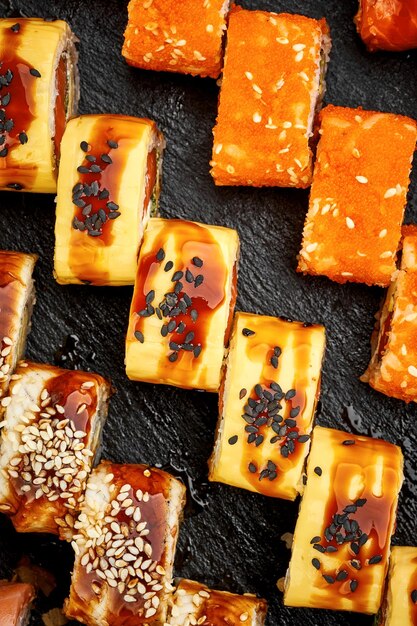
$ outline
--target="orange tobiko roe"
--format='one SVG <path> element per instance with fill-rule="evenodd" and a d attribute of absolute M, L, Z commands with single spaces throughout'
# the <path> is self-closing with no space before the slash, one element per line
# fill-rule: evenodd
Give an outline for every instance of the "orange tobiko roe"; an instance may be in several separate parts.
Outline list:
<path fill-rule="evenodd" d="M 402 51 L 417 47 L 417 0 L 360 0 L 360 6 L 355 21 L 359 34 L 370 51 L 379 49 L 391 51 Z"/>
<path fill-rule="evenodd" d="M 128 21 L 122 53 L 129 64 L 143 69 L 176 72 L 217 78 L 220 74 L 222 61 L 222 41 L 226 25 L 228 2 L 221 0 L 130 0 L 128 7 Z"/>

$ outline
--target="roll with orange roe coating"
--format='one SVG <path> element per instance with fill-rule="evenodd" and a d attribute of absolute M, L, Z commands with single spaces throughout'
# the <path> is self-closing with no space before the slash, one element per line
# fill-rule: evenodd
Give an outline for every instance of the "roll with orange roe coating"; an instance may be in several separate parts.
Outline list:
<path fill-rule="evenodd" d="M 321 127 L 309 207 L 304 230 L 303 243 L 299 258 L 298 271 L 318 275 L 324 275 L 339 283 L 350 281 L 387 287 L 396 268 L 397 250 L 399 246 L 411 165 L 417 137 L 417 123 L 412 119 L 399 115 L 339 107 L 329 105 L 320 114 Z"/>
<path fill-rule="evenodd" d="M 355 22 L 359 34 L 370 51 L 378 50 L 399 51 L 417 48 L 417 0 L 360 0 L 358 13 L 355 18 Z"/>
<path fill-rule="evenodd" d="M 311 184 L 312 170 L 312 152 L 310 144 L 316 111 L 320 108 L 325 86 L 324 79 L 330 48 L 329 30 L 325 20 L 315 20 L 303 16 L 244 10 L 235 6 L 229 15 L 228 39 L 220 95 L 218 115 L 215 129 L 211 172 L 216 185 L 274 186 L 307 188 Z"/>
<path fill-rule="evenodd" d="M 417 226 L 407 226 L 402 228 L 403 243 L 400 269 L 390 287 L 381 310 L 377 315 L 377 323 L 371 340 L 372 352 L 372 357 L 368 368 L 361 380 L 370 384 L 374 389 L 385 394 L 408 402 L 417 400 Z"/>
<path fill-rule="evenodd" d="M 226 29 L 226 18 L 230 0 L 155 0 L 130 0 L 128 7 L 128 21 L 122 53 L 128 64 L 144 69 L 175 72 L 217 78 L 220 74 L 223 54 L 222 49 L 223 34 Z"/>

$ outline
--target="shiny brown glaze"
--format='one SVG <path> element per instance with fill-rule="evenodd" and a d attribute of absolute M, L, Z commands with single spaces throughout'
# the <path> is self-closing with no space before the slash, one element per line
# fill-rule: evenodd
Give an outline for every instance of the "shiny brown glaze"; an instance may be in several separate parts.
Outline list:
<path fill-rule="evenodd" d="M 166 354 L 160 360 L 158 369 L 160 378 L 164 376 L 164 371 L 175 368 L 182 359 L 191 361 L 199 357 L 192 351 L 179 350 L 177 361 L 171 362 L 168 357 L 175 351 L 170 348 L 170 342 L 181 346 L 188 332 L 193 332 L 192 346 L 201 348 L 202 353 L 206 345 L 207 330 L 214 312 L 223 305 L 226 295 L 227 269 L 224 264 L 223 255 L 219 245 L 213 236 L 206 228 L 195 223 L 171 219 L 168 227 L 171 233 L 172 225 L 176 225 L 175 236 L 175 254 L 173 259 L 166 257 L 161 261 L 156 258 L 157 252 L 165 247 L 165 236 L 163 231 L 154 243 L 153 251 L 140 257 L 132 309 L 136 314 L 135 331 L 143 332 L 146 342 L 146 317 L 141 317 L 138 313 L 146 308 L 146 295 L 158 282 L 158 273 L 164 273 L 164 267 L 169 260 L 174 264 L 168 275 L 173 276 L 178 270 L 184 274 L 180 281 L 183 286 L 177 295 L 180 300 L 186 294 L 192 301 L 185 314 L 181 312 L 174 317 L 169 315 L 161 319 L 161 327 L 175 318 L 177 328 L 182 323 L 186 326 L 181 334 L 175 330 L 160 340 L 166 342 L 167 346 Z M 195 277 L 202 274 L 204 281 L 197 287 L 186 281 L 185 273 L 189 269 Z M 191 262 L 195 256 L 203 261 L 202 267 L 197 267 Z M 198 316 L 195 322 L 191 317 L 191 310 L 197 311 Z M 236 269 L 234 275 L 234 299 L 236 296 Z M 223 341 L 228 340 L 228 330 Z M 176 285 L 172 282 L 172 292 Z M 160 303 L 154 302 L 155 308 Z M 188 381 L 184 380 L 184 386 Z"/>
<path fill-rule="evenodd" d="M 89 438 L 93 420 L 96 415 L 98 399 L 96 385 L 89 389 L 81 389 L 81 385 L 87 381 L 94 381 L 99 385 L 102 379 L 91 374 L 79 371 L 67 371 L 49 366 L 41 366 L 37 364 L 33 366 L 29 363 L 27 368 L 17 369 L 18 373 L 23 374 L 32 366 L 37 370 L 44 369 L 51 372 L 51 377 L 46 382 L 44 387 L 51 396 L 51 402 L 48 406 L 54 407 L 59 404 L 63 408 L 62 419 L 69 419 L 74 423 L 76 430 L 85 431 L 86 435 L 83 439 L 86 443 Z M 45 495 L 35 500 L 35 493 L 39 487 L 31 483 L 29 491 L 22 492 L 22 486 L 28 483 L 20 478 L 10 478 L 10 484 L 19 502 L 18 510 L 12 521 L 19 532 L 29 532 L 37 529 L 37 520 L 41 520 L 42 529 L 58 535 L 59 527 L 55 522 L 55 518 L 64 516 L 69 511 L 64 505 L 65 500 L 59 498 L 52 503 Z M 46 477 L 54 476 L 53 469 L 46 472 Z M 83 405 L 87 405 L 83 411 L 77 412 Z M 32 420 L 32 424 L 36 426 L 36 420 Z M 40 420 L 43 414 L 37 414 Z"/>
<path fill-rule="evenodd" d="M 304 429 L 298 425 L 303 420 L 306 403 L 306 393 L 308 386 L 306 364 L 309 364 L 311 347 L 306 338 L 307 330 L 303 329 L 293 347 L 295 360 L 294 367 L 294 375 L 289 389 L 282 389 L 282 395 L 289 391 L 296 393 L 290 398 L 281 397 L 278 401 L 282 406 L 278 414 L 282 416 L 282 421 L 278 424 L 283 426 L 286 419 L 290 418 L 291 410 L 299 408 L 299 412 L 295 419 L 297 425 L 289 427 L 285 436 L 281 436 L 275 444 L 276 453 L 270 459 L 276 467 L 277 471 L 275 477 L 271 479 L 267 476 L 261 478 L 261 472 L 268 469 L 257 460 L 261 458 L 262 444 L 257 447 L 255 442 L 246 444 L 246 453 L 241 460 L 241 471 L 256 490 L 268 496 L 274 497 L 276 493 L 276 485 L 285 471 L 297 465 L 305 452 L 305 444 L 294 439 L 294 450 L 289 452 L 288 456 L 283 456 L 283 447 L 288 447 L 289 433 L 296 432 L 300 435 L 306 434 Z M 279 393 L 270 388 L 271 383 L 280 381 L 281 359 L 278 359 L 278 368 L 274 368 L 271 363 L 275 347 L 284 348 L 292 331 L 291 325 L 280 328 L 277 343 L 273 343 L 273 338 L 278 336 L 277 327 L 273 324 L 264 323 L 262 327 L 262 337 L 257 342 L 257 335 L 242 339 L 247 341 L 246 352 L 247 358 L 251 360 L 251 354 L 263 349 L 266 353 L 261 379 L 256 382 L 273 395 Z M 273 422 L 265 409 L 257 416 L 268 420 L 258 431 L 266 440 L 278 436 L 271 428 Z M 249 396 L 256 401 L 258 397 L 255 391 L 255 382 Z M 293 321 L 293 329 L 302 328 L 302 324 Z M 265 334 L 272 340 L 269 346 L 265 342 Z M 251 463 L 256 467 L 255 473 L 248 470 Z M 248 402 L 245 396 L 244 405 Z"/>
<path fill-rule="evenodd" d="M 20 620 L 26 615 L 28 607 L 35 596 L 35 589 L 31 584 L 21 583 L 9 583 L 4 581 L 0 581 L 0 626 L 19 626 L 27 623 Z"/>
<path fill-rule="evenodd" d="M 316 577 L 315 587 L 326 588 L 328 593 L 320 598 L 322 608 L 334 609 L 335 598 L 339 595 L 357 594 L 355 610 L 361 611 L 360 598 L 365 598 L 373 583 L 372 568 L 381 566 L 378 564 L 370 564 L 369 559 L 380 556 L 386 570 L 391 537 L 389 533 L 391 521 L 396 512 L 398 489 L 398 467 L 390 463 L 389 451 L 384 451 L 385 442 L 374 440 L 376 445 L 373 449 L 364 450 L 360 437 L 337 432 L 333 443 L 336 462 L 330 468 L 322 467 L 322 471 L 330 471 L 332 490 L 327 499 L 321 532 L 321 542 L 316 542 L 325 547 L 331 546 L 338 550 L 325 557 L 335 559 L 335 568 L 322 568 Z M 356 512 L 348 514 L 348 519 L 356 521 L 359 526 L 354 539 L 340 544 L 334 538 L 330 540 L 325 537 L 326 528 L 330 527 L 335 514 L 343 515 L 345 507 L 355 504 L 347 494 L 352 476 L 352 466 L 361 467 L 364 486 L 358 498 L 366 502 L 362 505 L 357 507 Z M 372 491 L 374 471 L 374 465 L 371 459 L 375 456 L 375 462 L 381 454 L 384 458 L 384 469 L 383 492 L 376 496 Z M 324 574 L 335 578 L 342 569 L 348 573 L 347 579 L 330 584 L 323 578 Z M 357 554 L 352 548 L 352 543 L 358 544 L 360 534 L 365 534 L 368 538 Z M 352 445 L 344 445 L 343 440 L 351 440 L 357 442 Z M 352 581 L 357 581 L 357 586 L 355 590 L 350 589 Z M 360 570 L 352 566 L 352 561 L 360 563 Z M 314 556 L 320 560 L 320 552 L 313 550 Z"/>
<path fill-rule="evenodd" d="M 167 500 L 169 496 L 169 481 L 165 473 L 154 469 L 149 470 L 146 466 L 138 465 L 119 465 L 105 461 L 99 467 L 105 466 L 107 473 L 114 475 L 111 484 L 116 486 L 116 490 L 112 494 L 112 499 L 116 498 L 122 486 L 128 484 L 132 487 L 128 492 L 134 506 L 139 506 L 141 511 L 141 521 L 146 521 L 149 532 L 145 540 L 152 546 L 152 560 L 164 565 L 165 549 L 165 537 L 168 511 L 167 506 Z M 84 622 L 89 612 L 89 603 L 97 601 L 97 595 L 93 590 L 93 584 L 106 590 L 109 594 L 106 604 L 105 621 L 113 626 L 135 626 L 152 621 L 139 614 L 145 600 L 140 596 L 137 602 L 126 603 L 117 588 L 111 588 L 93 571 L 88 574 L 85 568 L 79 564 L 75 570 L 72 583 L 69 615 L 78 618 Z M 145 502 L 136 498 L 135 494 L 138 489 L 149 493 L 149 500 Z M 121 523 L 125 522 L 129 524 L 130 520 L 122 511 L 117 517 L 117 521 Z M 139 535 L 134 528 L 130 527 L 128 538 L 133 539 Z M 157 594 L 165 594 L 163 590 Z"/>
<path fill-rule="evenodd" d="M 76 167 L 84 167 L 89 168 L 93 165 L 98 165 L 102 171 L 89 173 L 78 173 L 78 180 L 72 191 L 79 185 L 85 185 L 98 184 L 99 192 L 95 195 L 87 195 L 83 192 L 79 197 L 87 206 L 91 204 L 91 211 L 87 216 L 83 214 L 85 207 L 78 207 L 74 205 L 74 218 L 71 238 L 69 263 L 73 273 L 80 281 L 97 285 L 105 284 L 109 279 L 108 270 L 92 262 L 94 246 L 109 246 L 113 243 L 112 224 L 120 215 L 118 198 L 121 182 L 132 141 L 131 135 L 127 131 L 125 123 L 118 125 L 115 117 L 111 120 L 106 116 L 101 116 L 97 120 L 89 137 L 84 138 L 88 145 L 88 151 L 85 156 L 91 157 L 95 161 L 90 161 L 85 157 Z M 157 162 L 156 149 L 148 154 L 144 205 L 142 209 L 142 215 L 144 215 L 156 182 L 157 174 Z M 93 236 L 89 232 L 89 219 L 95 219 L 100 211 L 104 211 L 105 219 L 100 228 L 93 228 Z M 104 190 L 108 190 L 108 197 L 100 199 L 98 194 Z M 107 163 L 102 160 L 102 154 L 110 157 L 112 163 Z M 115 205 L 115 211 L 111 212 L 108 205 L 109 201 Z M 109 141 L 117 144 L 117 149 L 109 146 Z M 78 220 L 82 225 L 74 229 L 74 223 Z M 83 274 L 84 267 L 88 267 L 88 276 Z"/>
<path fill-rule="evenodd" d="M 30 188 L 36 176 L 37 167 L 35 163 L 23 163 L 14 159 L 13 154 L 14 149 L 22 143 L 19 137 L 23 131 L 30 142 L 30 126 L 35 117 L 35 94 L 37 77 L 30 74 L 31 66 L 28 61 L 19 56 L 19 47 L 21 39 L 24 35 L 25 26 L 24 21 L 17 20 L 20 29 L 15 31 L 10 28 L 3 31 L 2 38 L 2 49 L 0 59 L 0 72 L 4 77 L 10 70 L 12 77 L 8 85 L 1 86 L 0 94 L 2 99 L 10 94 L 10 102 L 5 106 L 2 101 L 0 108 L 0 119 L 3 124 L 12 119 L 13 127 L 10 131 L 4 130 L 0 133 L 0 141 L 4 141 L 0 147 L 0 154 L 8 153 L 0 157 L 0 182 L 1 186 L 19 189 Z"/>
<path fill-rule="evenodd" d="M 54 138 L 55 156 L 56 164 L 59 164 L 60 154 L 60 146 L 62 137 L 65 129 L 67 113 L 68 83 L 67 75 L 68 73 L 68 63 L 66 55 L 61 55 L 56 72 L 56 98 L 54 111 L 55 121 L 55 133 Z"/>

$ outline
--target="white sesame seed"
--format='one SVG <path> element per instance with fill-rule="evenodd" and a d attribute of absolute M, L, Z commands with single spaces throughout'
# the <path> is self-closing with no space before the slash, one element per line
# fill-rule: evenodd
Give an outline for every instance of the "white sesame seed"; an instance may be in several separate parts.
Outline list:
<path fill-rule="evenodd" d="M 292 47 L 294 51 L 299 52 L 305 49 L 306 47 L 306 45 L 301 43 L 299 43 L 292 46 Z"/>
<path fill-rule="evenodd" d="M 390 251 L 386 251 L 381 254 L 380 253 L 380 258 L 384 259 L 386 258 L 390 258 L 392 256 L 392 252 Z"/>
<path fill-rule="evenodd" d="M 310 253 L 317 249 L 318 245 L 318 242 L 314 242 L 316 243 L 311 243 L 306 246 L 306 250 L 309 254 Z"/>
<path fill-rule="evenodd" d="M 387 229 L 382 229 L 379 234 L 379 238 L 384 238 L 387 234 Z"/>
<path fill-rule="evenodd" d="M 349 217 L 346 217 L 346 224 L 349 229 L 353 229 L 355 228 L 355 224 L 353 220 Z"/>
<path fill-rule="evenodd" d="M 359 183 L 364 184 L 368 183 L 368 179 L 364 176 L 358 175 L 355 178 Z"/>
<path fill-rule="evenodd" d="M 210 33 L 212 33 L 214 30 L 214 26 L 210 24 L 209 23 L 206 27 L 206 31 Z"/>
<path fill-rule="evenodd" d="M 408 367 L 408 371 L 411 376 L 416 377 L 417 377 L 417 367 L 411 365 Z"/>
<path fill-rule="evenodd" d="M 253 74 L 251 72 L 247 71 L 245 71 L 245 75 L 248 80 L 253 80 Z"/>
<path fill-rule="evenodd" d="M 258 123 L 260 123 L 262 120 L 262 116 L 257 112 L 256 111 L 253 115 L 253 122 Z"/>
<path fill-rule="evenodd" d="M 386 199 L 388 199 L 398 194 L 396 188 L 390 188 L 385 192 L 384 197 Z"/>

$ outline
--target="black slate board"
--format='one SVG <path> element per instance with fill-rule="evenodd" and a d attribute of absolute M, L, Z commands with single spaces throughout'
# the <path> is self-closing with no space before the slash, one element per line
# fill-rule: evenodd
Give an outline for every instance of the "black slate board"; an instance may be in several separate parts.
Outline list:
<path fill-rule="evenodd" d="M 81 113 L 112 112 L 154 118 L 167 138 L 161 211 L 163 215 L 237 227 L 242 241 L 238 309 L 325 323 L 328 342 L 318 423 L 382 437 L 403 445 L 406 458 L 406 478 L 400 504 L 395 544 L 415 543 L 417 480 L 415 449 L 417 440 L 416 409 L 372 391 L 357 379 L 368 363 L 373 318 L 384 292 L 359 285 L 340 286 L 323 278 L 303 277 L 294 273 L 308 197 L 307 192 L 292 190 L 216 189 L 208 173 L 218 89 L 214 80 L 135 70 L 125 64 L 120 53 L 126 18 L 126 0 L 0 0 L 0 16 L 57 16 L 68 21 L 80 39 Z M 52 277 L 54 196 L 0 193 L 0 248 L 36 252 L 41 257 L 36 271 L 38 295 L 28 347 L 30 359 L 95 370 L 111 378 L 117 389 L 104 434 L 103 456 L 119 462 L 143 462 L 162 465 L 182 477 L 192 487 L 176 560 L 176 573 L 234 592 L 253 591 L 266 597 L 270 605 L 267 625 L 339 626 L 372 624 L 373 617 L 283 607 L 275 582 L 285 574 L 290 554 L 279 537 L 294 528 L 299 503 L 274 500 L 218 484 L 207 485 L 207 460 L 212 448 L 217 412 L 217 396 L 129 382 L 124 374 L 124 339 L 132 288 L 99 289 L 57 286 Z M 327 102 L 417 116 L 416 53 L 368 55 L 355 32 L 352 20 L 357 0 L 241 0 L 244 7 L 295 12 L 318 18 L 327 17 L 334 42 L 328 76 Z M 0 576 L 8 576 L 21 554 L 30 554 L 34 561 L 55 572 L 59 585 L 49 601 L 40 603 L 39 610 L 59 604 L 68 592 L 71 548 L 49 537 L 16 535 L 5 517 L 0 518 Z M 409 196 L 408 221 L 417 220 L 417 176 L 415 172 Z M 32 624 L 43 623 L 35 615 Z"/>

